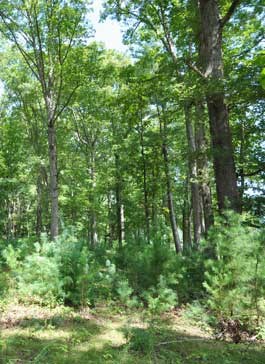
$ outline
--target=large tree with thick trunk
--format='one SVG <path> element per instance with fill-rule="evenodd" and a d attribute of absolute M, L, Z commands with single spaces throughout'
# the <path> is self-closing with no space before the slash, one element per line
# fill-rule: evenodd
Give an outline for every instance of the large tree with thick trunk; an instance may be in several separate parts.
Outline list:
<path fill-rule="evenodd" d="M 225 25 L 230 19 L 241 0 L 233 0 L 224 18 L 220 18 L 220 4 L 215 0 L 201 0 L 197 3 L 192 1 L 187 3 L 157 0 L 148 2 L 142 0 L 122 2 L 115 0 L 107 0 L 109 12 L 114 13 L 125 20 L 135 20 L 135 24 L 131 26 L 133 35 L 137 29 L 141 29 L 140 38 L 147 39 L 153 36 L 155 40 L 160 40 L 164 48 L 172 60 L 174 71 L 178 79 L 183 79 L 183 67 L 194 71 L 206 81 L 206 95 L 210 126 L 210 130 L 213 149 L 214 168 L 216 184 L 218 206 L 220 210 L 229 207 L 237 211 L 241 209 L 234 162 L 232 141 L 229 123 L 228 111 L 226 106 L 223 87 L 222 31 Z M 194 54 L 193 49 L 199 48 L 199 64 L 191 61 Z M 194 24 L 199 24 L 199 37 L 197 37 L 198 29 Z M 185 30 L 193 29 L 194 33 Z"/>
<path fill-rule="evenodd" d="M 215 175 L 217 195 L 218 206 L 220 210 L 228 207 L 240 212 L 240 203 L 233 152 L 232 139 L 229 124 L 229 119 L 222 82 L 224 77 L 223 68 L 222 45 L 222 33 L 225 23 L 229 20 L 239 1 L 234 1 L 225 17 L 221 19 L 217 0 L 200 0 L 199 3 L 200 30 L 199 35 L 199 62 L 203 75 L 206 80 L 206 96 L 209 118 L 213 152 L 214 169 Z"/>

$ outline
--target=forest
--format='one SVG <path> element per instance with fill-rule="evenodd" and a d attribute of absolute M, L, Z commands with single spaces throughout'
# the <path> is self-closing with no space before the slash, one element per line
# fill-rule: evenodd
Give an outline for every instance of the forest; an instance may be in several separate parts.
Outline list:
<path fill-rule="evenodd" d="M 93 0 L 1 0 L 0 11 L 0 364 L 104 364 L 201 364 L 265 364 L 265 75 L 265 13 L 263 0 Z M 120 24 L 127 52 L 120 51 L 94 39 L 94 30 L 89 16 L 101 2 L 101 23 L 110 19 Z"/>

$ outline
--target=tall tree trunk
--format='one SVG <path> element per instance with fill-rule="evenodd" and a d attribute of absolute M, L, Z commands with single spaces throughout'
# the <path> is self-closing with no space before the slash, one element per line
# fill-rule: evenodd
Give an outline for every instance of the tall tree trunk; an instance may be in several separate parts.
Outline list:
<path fill-rule="evenodd" d="M 42 230 L 42 174 L 40 170 L 37 180 L 37 198 L 36 217 L 36 234 L 39 238 Z"/>
<path fill-rule="evenodd" d="M 91 183 L 89 195 L 90 209 L 90 239 L 91 247 L 94 247 L 93 248 L 97 245 L 98 241 L 97 226 L 97 220 L 95 208 L 95 188 L 96 184 L 95 179 L 95 155 L 94 150 L 91 150 L 90 157 L 90 164 L 88 167 L 90 178 Z M 94 148 L 94 144 L 90 147 Z"/>
<path fill-rule="evenodd" d="M 207 152 L 207 143 L 205 133 L 204 108 L 203 103 L 200 101 L 195 104 L 195 117 L 196 115 L 195 124 L 195 138 L 197 154 L 197 173 L 199 182 L 201 199 L 202 198 L 204 222 L 204 232 L 207 236 L 208 229 L 212 226 L 214 222 L 214 218 L 212 206 L 211 188 L 210 187 L 209 170 Z"/>
<path fill-rule="evenodd" d="M 165 174 L 166 179 L 167 195 L 167 199 L 170 218 L 171 227 L 174 241 L 175 248 L 177 253 L 180 253 L 182 249 L 181 248 L 181 241 L 179 236 L 175 213 L 171 183 L 169 170 L 169 166 L 168 155 L 167 147 L 164 143 L 162 147 L 162 148 L 164 160 Z"/>
<path fill-rule="evenodd" d="M 119 169 L 119 156 L 116 152 L 115 157 L 116 177 L 116 205 L 117 225 L 117 235 L 119 247 L 120 251 L 122 249 L 124 240 L 125 240 L 125 221 L 124 206 L 122 202 L 121 193 L 121 181 Z"/>
<path fill-rule="evenodd" d="M 50 184 L 51 206 L 51 225 L 50 230 L 51 236 L 51 240 L 55 239 L 59 232 L 59 214 L 58 191 L 58 181 L 57 158 L 56 135 L 56 131 L 54 123 L 50 123 L 48 126 L 48 140 L 49 150 Z"/>
<path fill-rule="evenodd" d="M 94 211 L 92 211 L 90 218 L 90 235 L 91 247 L 94 248 L 98 243 L 97 225 L 97 221 L 96 216 Z"/>
<path fill-rule="evenodd" d="M 189 155 L 189 168 L 191 191 L 191 196 L 193 219 L 193 234 L 194 234 L 193 238 L 195 247 L 198 247 L 200 241 L 202 230 L 202 218 L 200 192 L 197 173 L 196 158 L 196 147 L 194 134 L 194 130 L 191 115 L 191 104 L 186 103 L 185 108 L 185 112 L 186 130 L 188 143 Z"/>
<path fill-rule="evenodd" d="M 162 140 L 162 151 L 164 162 L 164 168 L 166 181 L 167 197 L 167 201 L 169 212 L 170 217 L 170 221 L 175 249 L 177 253 L 181 253 L 182 249 L 180 237 L 179 235 L 175 212 L 174 205 L 172 190 L 171 183 L 171 179 L 169 167 L 169 162 L 167 145 L 166 140 L 166 127 L 165 123 L 162 119 L 162 116 L 159 109 L 158 104 L 157 106 L 157 110 L 159 118 L 160 126 L 160 133 Z"/>
<path fill-rule="evenodd" d="M 190 214 L 189 193 L 189 182 L 188 177 L 187 177 L 184 184 L 184 197 L 182 215 L 182 221 L 183 241 L 183 252 L 186 253 L 190 251 L 191 249 L 192 244 L 191 231 Z"/>
<path fill-rule="evenodd" d="M 115 239 L 115 227 L 113 222 L 112 213 L 112 193 L 110 190 L 107 195 L 108 207 L 108 231 L 107 236 L 110 248 L 111 247 L 112 247 L 113 240 Z"/>
<path fill-rule="evenodd" d="M 233 152 L 232 141 L 229 124 L 227 107 L 226 107 L 222 82 L 223 76 L 222 43 L 222 27 L 217 0 L 199 0 L 200 24 L 200 45 L 199 49 L 200 63 L 204 74 L 208 81 L 206 95 L 207 104 L 209 116 L 211 137 L 212 141 L 214 168 L 217 194 L 218 206 L 220 210 L 229 207 L 236 211 L 240 211 L 240 202 L 237 184 Z"/>
<path fill-rule="evenodd" d="M 147 240 L 149 243 L 150 239 L 150 221 L 148 201 L 147 181 L 147 172 L 146 157 L 144 143 L 143 128 L 143 124 L 142 117 L 141 115 L 140 135 L 140 139 L 141 153 L 143 168 L 143 180 L 144 200 L 144 204 L 145 218 L 146 232 Z"/>
<path fill-rule="evenodd" d="M 124 206 L 121 201 L 121 195 L 120 186 L 121 185 L 117 184 L 116 189 L 116 199 L 117 219 L 117 231 L 118 239 L 119 249 L 122 249 L 124 240 L 125 240 L 125 223 Z"/>
<path fill-rule="evenodd" d="M 242 201 L 244 193 L 245 187 L 245 183 L 244 170 L 245 154 L 245 127 L 243 121 L 240 126 L 240 168 L 239 172 L 240 182 L 240 197 Z"/>

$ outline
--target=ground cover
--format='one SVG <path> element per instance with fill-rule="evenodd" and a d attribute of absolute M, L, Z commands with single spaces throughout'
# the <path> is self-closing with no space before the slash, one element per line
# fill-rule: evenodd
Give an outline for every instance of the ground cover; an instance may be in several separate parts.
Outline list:
<path fill-rule="evenodd" d="M 222 342 L 214 340 L 211 332 L 206 329 L 202 329 L 181 315 L 181 311 L 165 315 L 159 318 L 148 318 L 144 312 L 131 313 L 111 310 L 103 307 L 92 310 L 84 309 L 76 311 L 65 307 L 59 307 L 50 309 L 36 306 L 27 306 L 11 304 L 7 306 L 1 315 L 0 358 L 0 364 L 71 364 L 75 363 L 82 364 L 123 364 L 145 364 L 152 363 L 197 364 L 201 363 L 218 364 L 265 364 L 265 346 L 261 343 L 244 343 L 236 344 L 228 342 Z"/>

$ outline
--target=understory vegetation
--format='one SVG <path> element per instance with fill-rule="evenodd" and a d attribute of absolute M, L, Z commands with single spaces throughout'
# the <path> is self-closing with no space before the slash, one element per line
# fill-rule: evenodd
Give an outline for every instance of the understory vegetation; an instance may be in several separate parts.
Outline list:
<path fill-rule="evenodd" d="M 242 217 L 228 211 L 225 216 L 219 219 L 209 233 L 207 240 L 202 242 L 201 251 L 192 252 L 185 256 L 176 255 L 173 248 L 168 243 L 154 238 L 149 244 L 140 241 L 124 245 L 122 249 L 100 245 L 92 250 L 88 250 L 86 241 L 78 240 L 74 229 L 66 230 L 51 243 L 44 234 L 38 243 L 27 239 L 12 242 L 1 252 L 1 292 L 8 302 L 11 297 L 23 304 L 38 304 L 42 306 L 54 307 L 61 305 L 78 308 L 87 307 L 94 308 L 103 304 L 125 310 L 140 311 L 144 310 L 147 316 L 153 317 L 180 307 L 186 307 L 185 312 L 186 317 L 202 325 L 210 326 L 220 338 L 229 338 L 236 342 L 250 337 L 265 338 L 265 281 L 264 232 L 246 225 Z"/>

